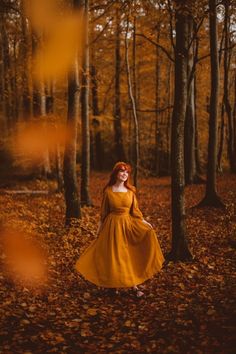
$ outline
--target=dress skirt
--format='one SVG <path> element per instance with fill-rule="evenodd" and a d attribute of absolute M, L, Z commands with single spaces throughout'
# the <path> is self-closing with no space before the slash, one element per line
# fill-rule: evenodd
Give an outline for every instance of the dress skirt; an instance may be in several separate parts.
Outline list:
<path fill-rule="evenodd" d="M 102 224 L 98 236 L 78 259 L 75 266 L 77 270 L 84 278 L 98 286 L 110 288 L 118 288 L 131 287 L 142 283 L 146 280 L 150 278 L 161 269 L 164 259 L 156 234 L 153 228 L 143 222 L 143 216 L 138 207 L 137 199 L 135 193 L 128 189 L 128 192 L 113 192 L 111 187 L 107 187 L 104 193 L 101 210 L 101 220 Z"/>

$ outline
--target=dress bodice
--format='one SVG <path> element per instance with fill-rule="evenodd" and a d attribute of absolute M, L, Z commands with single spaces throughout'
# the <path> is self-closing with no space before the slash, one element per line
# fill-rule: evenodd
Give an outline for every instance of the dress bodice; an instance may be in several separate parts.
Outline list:
<path fill-rule="evenodd" d="M 103 222 L 108 214 L 112 213 L 113 214 L 118 214 L 120 215 L 125 214 L 129 214 L 134 217 L 138 218 L 143 219 L 143 215 L 139 209 L 137 200 L 136 196 L 134 192 L 128 189 L 128 191 L 126 192 L 115 192 L 113 191 L 111 186 L 107 187 L 103 195 L 103 197 L 101 209 L 101 221 Z"/>

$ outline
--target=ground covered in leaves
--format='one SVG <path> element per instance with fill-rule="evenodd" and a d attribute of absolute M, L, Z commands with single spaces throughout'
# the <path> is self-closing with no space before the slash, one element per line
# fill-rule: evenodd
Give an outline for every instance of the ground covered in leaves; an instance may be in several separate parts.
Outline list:
<path fill-rule="evenodd" d="M 107 179 L 107 174 L 93 173 L 91 181 L 91 195 L 94 206 L 82 208 L 82 219 L 69 230 L 64 227 L 64 216 L 65 210 L 63 196 L 53 192 L 54 183 L 39 180 L 17 183 L 0 188 L 0 212 L 2 222 L 21 231 L 17 237 L 27 236 L 35 248 L 40 247 L 41 252 L 35 252 L 36 258 L 43 258 L 45 266 L 38 284 L 32 284 L 14 275 L 8 261 L 14 254 L 14 247 L 21 253 L 21 247 L 12 243 L 7 246 L 1 234 L 0 313 L 1 322 L 0 337 L 0 353 L 155 353 L 233 353 L 235 347 L 234 336 L 235 330 L 233 309 L 235 304 L 233 284 L 235 280 L 235 245 L 234 241 L 235 224 L 236 176 L 231 175 L 221 176 L 218 181 L 218 191 L 226 206 L 225 210 L 210 208 L 192 209 L 204 196 L 204 184 L 186 187 L 187 225 L 188 242 L 195 260 L 191 263 L 170 263 L 157 275 L 142 285 L 145 296 L 139 299 L 130 291 L 123 290 L 117 295 L 108 290 L 97 288 L 80 277 L 73 268 L 77 258 L 96 236 L 101 198 L 101 190 Z M 170 201 L 170 178 L 142 178 L 140 184 L 138 197 L 140 206 L 146 219 L 152 223 L 157 233 L 164 253 L 169 250 L 171 234 Z M 34 191 L 50 189 L 50 194 L 38 194 Z M 14 192 L 19 190 L 25 193 Z"/>

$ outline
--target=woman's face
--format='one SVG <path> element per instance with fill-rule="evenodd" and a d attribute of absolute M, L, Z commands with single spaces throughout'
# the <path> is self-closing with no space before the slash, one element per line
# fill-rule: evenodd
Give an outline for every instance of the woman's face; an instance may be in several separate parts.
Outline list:
<path fill-rule="evenodd" d="M 126 168 L 122 168 L 118 171 L 117 176 L 117 181 L 124 182 L 128 179 L 129 174 L 128 170 L 124 169 Z"/>

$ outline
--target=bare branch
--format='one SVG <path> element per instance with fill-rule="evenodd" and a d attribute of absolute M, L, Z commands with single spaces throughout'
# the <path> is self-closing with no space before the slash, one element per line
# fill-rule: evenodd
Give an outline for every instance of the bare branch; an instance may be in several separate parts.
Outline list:
<path fill-rule="evenodd" d="M 173 108 L 173 105 L 169 105 L 171 106 L 167 106 L 159 109 L 137 109 L 138 112 L 155 113 L 161 113 L 165 111 Z M 133 108 L 127 108 L 130 110 Z"/>
<path fill-rule="evenodd" d="M 170 61 L 174 62 L 174 60 L 170 54 L 164 47 L 157 43 L 153 40 L 145 35 L 141 33 L 137 33 L 136 36 L 142 37 L 151 43 L 159 48 L 164 52 L 162 53 L 165 53 L 169 60 L 172 60 Z"/>
<path fill-rule="evenodd" d="M 102 30 L 103 31 L 100 31 L 98 35 L 89 43 L 89 46 L 93 45 L 101 36 L 105 31 L 108 27 L 110 23 L 113 19 L 115 17 L 111 17 L 113 18 L 110 18 Z"/>

